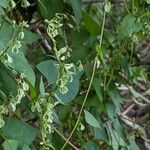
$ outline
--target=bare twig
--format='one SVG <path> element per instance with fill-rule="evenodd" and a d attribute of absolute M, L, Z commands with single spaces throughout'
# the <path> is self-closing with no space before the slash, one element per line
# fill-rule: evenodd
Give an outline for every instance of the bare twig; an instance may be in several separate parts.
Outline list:
<path fill-rule="evenodd" d="M 138 105 L 142 107 L 146 107 L 148 104 L 144 104 L 136 100 L 136 98 L 132 97 L 133 101 Z"/>
<path fill-rule="evenodd" d="M 134 103 L 130 105 L 122 114 L 122 115 L 126 115 L 135 105 Z"/>
<path fill-rule="evenodd" d="M 147 137 L 147 135 L 143 127 L 134 122 L 133 123 L 129 117 L 125 115 L 119 114 L 120 119 L 128 126 L 134 129 L 138 129 L 136 130 L 140 131 L 141 135 L 140 133 L 140 137 L 144 140 L 144 143 L 146 148 L 150 148 L 150 143 L 149 143 L 150 141 Z"/>
<path fill-rule="evenodd" d="M 148 90 L 143 92 L 142 94 L 143 96 L 150 95 L 150 89 L 148 89 Z"/>

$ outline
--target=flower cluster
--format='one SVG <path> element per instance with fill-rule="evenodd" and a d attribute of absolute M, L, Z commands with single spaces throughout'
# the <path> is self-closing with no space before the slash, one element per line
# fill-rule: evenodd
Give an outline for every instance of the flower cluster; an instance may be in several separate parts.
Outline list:
<path fill-rule="evenodd" d="M 68 91 L 67 85 L 70 81 L 71 83 L 73 79 L 73 74 L 75 74 L 75 67 L 73 63 L 69 63 L 71 64 L 57 64 L 56 66 L 58 69 L 59 70 L 58 79 L 56 83 L 59 88 L 59 90 L 62 94 L 66 94 Z"/>
<path fill-rule="evenodd" d="M 61 60 L 59 61 L 63 61 L 66 60 L 69 56 L 70 58 L 70 51 L 71 51 L 69 47 L 65 46 L 67 47 L 64 47 L 57 51 L 56 52 L 57 59 Z"/>
<path fill-rule="evenodd" d="M 11 48 L 12 52 L 12 53 L 16 53 L 16 55 L 19 51 L 19 50 L 22 46 L 21 41 L 24 37 L 24 30 L 23 32 L 24 28 L 24 27 L 28 27 L 28 26 L 27 22 L 24 21 L 20 23 L 19 26 L 19 30 L 16 36 L 10 40 L 8 46 Z M 12 25 L 13 27 L 14 29 L 16 24 L 16 23 L 14 20 Z"/>
<path fill-rule="evenodd" d="M 53 38 L 57 36 L 58 34 L 58 29 L 62 27 L 63 26 L 62 21 L 65 16 L 66 19 L 66 15 L 62 14 L 56 14 L 56 17 L 51 20 L 47 20 L 46 18 L 45 23 L 49 24 L 48 25 L 47 32 L 50 38 Z"/>
<path fill-rule="evenodd" d="M 9 3 L 10 8 L 12 8 L 12 9 L 16 7 L 16 4 L 14 0 L 10 0 Z"/>
<path fill-rule="evenodd" d="M 3 118 L 3 115 L 8 113 L 8 111 L 7 107 L 3 104 L 4 105 L 0 105 L 0 128 L 2 128 L 5 124 L 5 122 Z"/>
<path fill-rule="evenodd" d="M 1 51 L 0 54 L 0 60 L 5 64 L 10 65 L 13 61 L 12 57 L 11 57 L 6 53 Z"/>
<path fill-rule="evenodd" d="M 59 90 L 62 94 L 66 94 L 68 91 L 67 84 L 73 80 L 73 74 L 75 74 L 76 70 L 76 68 L 74 64 L 73 63 L 67 64 L 65 62 L 66 59 L 70 57 L 70 53 L 71 49 L 67 45 L 59 50 L 57 50 L 56 43 L 54 39 L 58 34 L 58 29 L 59 29 L 63 26 L 62 21 L 63 18 L 68 18 L 63 14 L 56 14 L 56 17 L 53 19 L 49 21 L 47 20 L 44 21 L 48 24 L 47 33 L 52 40 L 53 42 L 54 47 L 53 48 L 55 52 L 56 57 L 59 63 L 60 64 L 55 64 L 59 71 L 58 74 L 58 78 L 56 83 L 59 88 Z M 79 69 L 80 71 L 83 70 L 83 67 L 80 60 L 79 63 Z"/>
<path fill-rule="evenodd" d="M 19 79 L 15 80 L 17 81 L 17 95 L 13 96 L 15 95 L 11 94 L 10 94 L 9 98 L 10 96 L 10 101 L 9 106 L 12 110 L 13 111 L 17 110 L 16 109 L 16 105 L 20 103 L 22 98 L 25 97 L 25 92 L 29 90 L 29 86 L 24 80 L 24 74 L 21 74 Z"/>
<path fill-rule="evenodd" d="M 52 131 L 51 124 L 53 123 L 53 119 L 52 115 L 53 111 L 53 107 L 54 107 L 52 103 L 52 98 L 48 95 L 50 94 L 45 93 L 45 94 L 41 96 L 37 99 L 36 100 L 36 101 L 32 103 L 31 109 L 33 112 L 37 111 L 39 113 L 41 125 L 41 130 L 42 142 L 40 144 L 42 145 L 46 145 L 50 142 L 48 138 L 47 137 L 48 134 L 52 133 Z"/>
<path fill-rule="evenodd" d="M 25 7 L 25 8 L 31 5 L 30 4 L 27 0 L 22 0 L 21 3 L 21 7 Z M 11 9 L 15 8 L 16 6 L 16 4 L 14 0 L 9 0 L 9 5 Z"/>
<path fill-rule="evenodd" d="M 26 8 L 26 7 L 30 6 L 30 3 L 26 0 L 22 0 L 21 2 L 21 6 Z"/>
<path fill-rule="evenodd" d="M 53 119 L 52 115 L 53 111 L 52 113 L 53 106 L 50 102 L 48 103 L 47 103 L 45 107 L 45 111 L 44 111 L 42 116 L 41 119 L 41 128 L 42 142 L 39 144 L 44 145 L 46 145 L 50 143 L 50 141 L 47 137 L 47 135 L 52 133 L 53 131 L 51 125 L 53 123 Z"/>

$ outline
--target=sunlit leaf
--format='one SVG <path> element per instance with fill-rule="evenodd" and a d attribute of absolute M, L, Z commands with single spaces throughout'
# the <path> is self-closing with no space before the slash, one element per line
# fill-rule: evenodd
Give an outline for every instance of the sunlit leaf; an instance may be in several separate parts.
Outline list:
<path fill-rule="evenodd" d="M 100 125 L 97 120 L 92 114 L 85 110 L 84 109 L 85 118 L 86 122 L 90 125 L 96 128 L 97 128 L 101 129 Z"/>

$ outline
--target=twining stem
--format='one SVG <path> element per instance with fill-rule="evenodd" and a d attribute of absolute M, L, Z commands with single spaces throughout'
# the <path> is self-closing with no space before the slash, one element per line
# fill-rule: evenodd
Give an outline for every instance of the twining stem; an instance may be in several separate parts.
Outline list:
<path fill-rule="evenodd" d="M 130 63 L 131 63 L 134 51 L 134 43 L 132 39 L 131 46 L 131 50 L 130 59 Z"/>
<path fill-rule="evenodd" d="M 100 38 L 100 44 L 99 42 L 101 48 L 102 45 L 102 41 L 103 37 L 104 28 L 106 17 L 106 12 L 104 11 L 103 19 L 101 31 Z"/>
<path fill-rule="evenodd" d="M 85 97 L 82 104 L 78 117 L 74 127 L 70 135 L 67 140 L 61 149 L 62 150 L 65 148 L 68 142 L 67 141 L 69 141 L 76 129 L 80 121 L 81 115 L 83 111 L 83 109 L 85 105 L 89 92 L 91 88 L 94 76 L 97 62 L 95 61 L 96 59 L 94 61 L 93 71 L 92 72 L 92 76 L 89 84 L 88 89 L 86 93 Z"/>
<path fill-rule="evenodd" d="M 128 13 L 130 14 L 130 11 L 127 4 L 126 0 L 124 0 L 125 7 Z"/>
<path fill-rule="evenodd" d="M 132 12 L 134 15 L 134 6 L 135 8 L 134 0 L 132 0 Z"/>
<path fill-rule="evenodd" d="M 65 150 L 64 149 L 68 143 L 68 142 L 74 133 L 76 129 L 77 128 L 80 121 L 81 116 L 86 102 L 87 100 L 87 98 L 89 94 L 93 81 L 94 77 L 97 64 L 97 57 L 99 56 L 96 56 L 94 60 L 94 64 L 92 74 L 88 88 L 85 96 L 80 110 L 78 116 L 77 120 L 73 129 L 70 135 L 65 143 L 61 149 L 61 150 Z M 100 47 L 102 45 L 102 41 L 103 37 L 104 28 L 106 17 L 106 12 L 104 12 L 102 25 L 100 39 Z"/>
<path fill-rule="evenodd" d="M 63 139 L 73 148 L 76 150 L 80 150 L 78 148 L 65 138 L 52 124 L 51 126 L 56 133 Z"/>
<path fill-rule="evenodd" d="M 104 27 L 106 18 L 106 12 L 104 12 L 104 15 L 103 20 L 101 33 L 100 38 L 100 48 L 102 44 L 103 33 L 104 31 Z M 103 63 L 104 75 L 104 84 L 103 82 L 104 92 L 106 88 L 105 89 L 106 83 L 107 74 L 106 73 L 104 64 Z"/>

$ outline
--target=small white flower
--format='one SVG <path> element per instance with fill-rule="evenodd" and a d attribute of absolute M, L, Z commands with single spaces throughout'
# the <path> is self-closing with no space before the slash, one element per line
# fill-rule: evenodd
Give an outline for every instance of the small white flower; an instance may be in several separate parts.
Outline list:
<path fill-rule="evenodd" d="M 72 63 L 68 64 L 65 64 L 65 68 L 68 70 L 69 70 L 74 67 L 74 64 Z"/>
<path fill-rule="evenodd" d="M 9 107 L 12 109 L 13 113 L 16 109 L 16 105 L 14 103 L 10 102 Z"/>
<path fill-rule="evenodd" d="M 12 20 L 12 26 L 15 30 L 16 21 L 14 20 Z"/>
<path fill-rule="evenodd" d="M 26 7 L 30 6 L 30 3 L 26 0 L 22 0 L 21 5 L 22 7 Z"/>
<path fill-rule="evenodd" d="M 13 40 L 15 41 L 11 41 L 13 42 L 12 53 L 13 53 L 17 54 L 19 51 L 19 50 L 22 46 L 20 41 L 18 40 Z"/>
<path fill-rule="evenodd" d="M 24 32 L 22 30 L 19 34 L 19 38 L 22 39 L 24 38 Z"/>
<path fill-rule="evenodd" d="M 29 85 L 25 82 L 24 81 L 22 85 L 24 90 L 27 91 L 29 90 Z"/>
<path fill-rule="evenodd" d="M 10 57 L 7 53 L 7 59 L 8 63 L 12 63 L 13 61 L 12 57 Z"/>
<path fill-rule="evenodd" d="M 10 6 L 11 8 L 15 8 L 16 6 L 16 2 L 15 4 L 14 0 L 10 0 Z"/>
<path fill-rule="evenodd" d="M 68 92 L 68 88 L 66 86 L 62 85 L 61 84 L 59 89 L 62 94 L 66 94 Z"/>
<path fill-rule="evenodd" d="M 110 12 L 111 8 L 111 3 L 110 2 L 106 2 L 105 6 L 105 10 L 106 12 Z"/>
<path fill-rule="evenodd" d="M 65 56 L 63 56 L 59 59 L 62 61 L 66 60 L 65 59 Z"/>
<path fill-rule="evenodd" d="M 0 128 L 2 128 L 5 124 L 5 120 L 4 122 L 3 118 L 0 118 Z"/>
<path fill-rule="evenodd" d="M 78 61 L 78 65 L 79 63 L 78 67 L 79 71 L 82 71 L 83 70 L 83 66 L 81 61 Z"/>
<path fill-rule="evenodd" d="M 96 57 L 95 61 L 96 61 L 97 68 L 101 67 L 100 66 L 100 60 Z"/>

